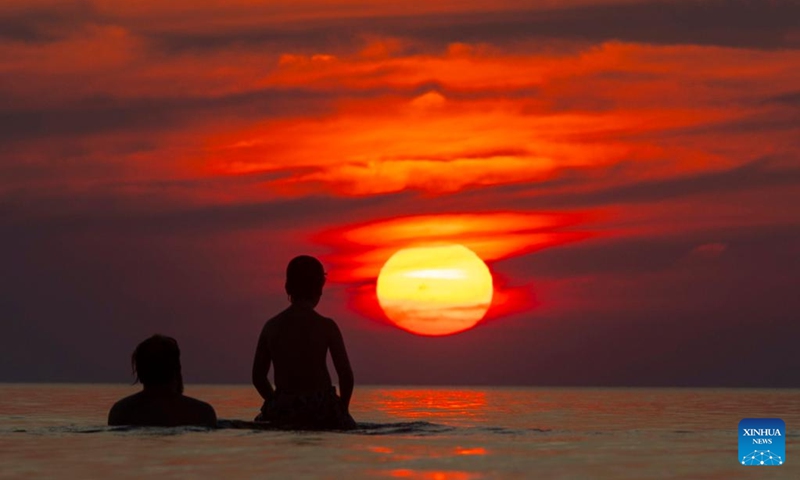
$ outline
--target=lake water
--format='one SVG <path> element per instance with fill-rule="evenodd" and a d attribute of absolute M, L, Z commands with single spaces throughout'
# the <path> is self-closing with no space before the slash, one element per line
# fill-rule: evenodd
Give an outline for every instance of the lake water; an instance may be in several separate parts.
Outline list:
<path fill-rule="evenodd" d="M 96 478 L 156 476 L 160 478 L 248 478 L 259 477 L 354 478 L 365 477 L 441 479 L 523 478 L 561 479 L 622 478 L 638 479 L 659 478 L 722 479 L 743 478 L 800 478 L 800 451 L 797 431 L 800 422 L 800 390 L 676 389 L 606 389 L 411 387 L 357 387 L 351 411 L 362 428 L 354 432 L 284 432 L 246 429 L 231 420 L 252 420 L 261 404 L 252 386 L 187 386 L 186 393 L 213 404 L 224 428 L 131 429 L 105 427 L 107 410 L 119 398 L 138 389 L 128 385 L 0 385 L 0 478 Z M 737 424 L 743 417 L 780 417 L 787 424 L 786 464 L 773 467 L 743 467 L 737 461 Z"/>

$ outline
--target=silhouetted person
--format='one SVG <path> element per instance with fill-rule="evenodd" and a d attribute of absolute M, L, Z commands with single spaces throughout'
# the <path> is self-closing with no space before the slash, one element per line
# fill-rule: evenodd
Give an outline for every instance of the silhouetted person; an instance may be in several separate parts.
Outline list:
<path fill-rule="evenodd" d="M 154 335 L 138 345 L 132 355 L 132 368 L 137 381 L 143 385 L 142 391 L 118 401 L 110 410 L 108 418 L 108 425 L 159 426 L 167 427 L 191 425 L 216 426 L 216 413 L 211 405 L 196 399 L 183 395 L 183 385 L 180 360 L 180 350 L 175 339 L 160 335 Z"/>
<path fill-rule="evenodd" d="M 285 288 L 291 303 L 288 308 L 266 322 L 260 335 L 253 365 L 252 382 L 265 401 L 256 421 L 267 421 L 280 428 L 305 429 L 346 429 L 355 428 L 355 423 L 349 413 L 349 406 L 354 384 L 353 374 L 340 330 L 334 321 L 319 314 L 314 310 L 320 299 L 325 281 L 325 274 L 322 264 L 315 258 L 308 256 L 299 256 L 291 260 L 287 268 Z M 326 362 L 329 350 L 339 381 L 341 397 L 337 396 L 335 388 L 332 384 Z M 271 364 L 274 364 L 275 391 L 267 377 Z"/>

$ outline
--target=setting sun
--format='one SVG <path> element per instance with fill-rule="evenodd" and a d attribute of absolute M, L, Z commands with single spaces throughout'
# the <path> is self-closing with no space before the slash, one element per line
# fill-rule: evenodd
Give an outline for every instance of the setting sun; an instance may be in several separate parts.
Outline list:
<path fill-rule="evenodd" d="M 413 333 L 433 336 L 453 334 L 471 328 L 483 318 L 491 303 L 493 292 L 492 276 L 486 264 L 472 251 L 462 245 L 450 244 L 401 249 L 390 257 L 381 269 L 377 282 L 377 294 L 380 305 L 391 321 L 401 328 Z"/>

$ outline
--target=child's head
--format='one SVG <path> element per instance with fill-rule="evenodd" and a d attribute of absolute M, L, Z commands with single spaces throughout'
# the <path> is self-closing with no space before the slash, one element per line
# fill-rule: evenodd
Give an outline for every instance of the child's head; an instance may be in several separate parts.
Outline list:
<path fill-rule="evenodd" d="M 161 335 L 153 335 L 139 344 L 132 354 L 132 368 L 137 381 L 146 387 L 155 386 L 165 386 L 174 385 L 180 394 L 183 390 L 180 359 L 180 351 L 177 342 L 174 338 Z"/>
<path fill-rule="evenodd" d="M 325 273 L 322 265 L 316 258 L 305 255 L 294 257 L 289 263 L 286 272 L 286 280 L 285 289 L 290 298 L 291 302 L 295 303 L 304 301 L 316 303 L 322 295 L 322 290 L 325 283 Z"/>

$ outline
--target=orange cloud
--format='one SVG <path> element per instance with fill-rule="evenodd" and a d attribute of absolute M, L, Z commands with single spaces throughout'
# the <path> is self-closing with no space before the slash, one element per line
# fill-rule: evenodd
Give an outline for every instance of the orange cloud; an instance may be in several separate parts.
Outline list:
<path fill-rule="evenodd" d="M 294 167 L 297 173 L 278 181 L 275 188 L 299 192 L 311 187 L 349 195 L 364 195 L 413 189 L 442 193 L 483 185 L 541 182 L 564 170 L 580 168 L 610 168 L 621 163 L 637 163 L 636 176 L 641 179 L 717 170 L 741 164 L 764 152 L 763 142 L 744 137 L 715 146 L 715 135 L 674 137 L 670 134 L 774 112 L 778 107 L 741 100 L 741 92 L 724 86 L 732 77 L 753 87 L 747 94 L 755 98 L 791 89 L 800 77 L 785 67 L 799 59 L 795 51 L 766 53 L 716 47 L 662 47 L 612 42 L 578 52 L 509 54 L 487 47 L 454 44 L 443 54 L 335 57 L 322 54 L 288 57 L 260 83 L 265 88 L 304 86 L 318 92 L 337 91 L 339 96 L 331 112 L 318 117 L 276 121 L 219 137 L 227 145 L 251 144 L 249 151 L 235 162 L 210 160 L 216 173 L 252 173 Z"/>
<path fill-rule="evenodd" d="M 444 214 L 402 217 L 346 226 L 322 232 L 314 236 L 313 240 L 334 250 L 324 258 L 330 269 L 329 280 L 348 285 L 352 294 L 351 305 L 359 312 L 374 319 L 386 321 L 386 317 L 378 305 L 375 293 L 375 284 L 381 268 L 388 259 L 400 249 L 417 246 L 460 243 L 473 251 L 491 267 L 496 288 L 487 318 L 496 318 L 535 305 L 535 296 L 529 285 L 516 285 L 492 266 L 497 261 L 588 238 L 597 234 L 574 229 L 581 223 L 597 215 L 581 214 L 538 214 L 511 212 L 489 212 L 470 214 Z"/>
<path fill-rule="evenodd" d="M 43 41 L 0 41 L 1 72 L 7 80 L 2 85 L 13 108 L 34 109 L 29 123 L 14 109 L 15 128 L 30 136 L 53 136 L 65 128 L 72 137 L 91 137 L 86 143 L 104 145 L 127 135 L 149 144 L 146 163 L 129 157 L 124 168 L 101 180 L 114 185 L 130 178 L 155 181 L 240 177 L 253 177 L 247 197 L 301 196 L 312 190 L 346 196 L 415 190 L 443 194 L 481 186 L 542 183 L 570 170 L 623 173 L 636 181 L 730 168 L 766 154 L 785 153 L 796 129 L 769 131 L 770 141 L 751 129 L 733 138 L 712 128 L 751 120 L 791 124 L 795 115 L 789 107 L 768 100 L 793 92 L 800 80 L 798 51 L 609 41 L 594 43 L 565 40 L 555 48 L 527 36 L 513 45 L 455 39 L 445 42 L 401 28 L 405 21 L 391 18 L 401 7 L 365 4 L 276 3 L 265 6 L 243 1 L 224 5 L 201 2 L 187 14 L 183 5 L 148 3 L 134 9 L 122 2 L 109 2 L 75 15 L 74 25 L 43 30 Z M 318 22 L 325 32 L 336 32 L 336 18 L 353 23 L 354 32 L 343 45 L 332 44 L 291 22 Z M 490 2 L 426 5 L 424 11 L 485 11 Z M 396 27 L 391 35 L 376 36 L 363 19 L 376 15 Z M 89 113 L 107 104 L 105 117 L 71 118 Z M 522 3 L 506 2 L 497 9 L 518 9 Z M 67 175 L 55 180 L 66 184 L 80 179 Z M 281 39 L 257 34 L 265 28 Z M 280 172 L 267 182 L 260 175 Z M 169 43 L 186 40 L 186 49 Z M 575 1 L 572 6 L 604 3 Z M 103 150 L 96 157 L 118 156 Z M 534 7 L 553 9 L 555 2 Z M 88 162 L 104 163 L 88 154 Z M 13 4 L 8 9 L 34 8 Z M 22 149 L 37 150 L 33 142 Z"/>
<path fill-rule="evenodd" d="M 588 219 L 587 214 L 540 214 L 504 212 L 465 214 L 447 214 L 412 216 L 345 226 L 317 234 L 314 240 L 345 251 L 341 257 L 336 252 L 331 259 L 349 263 L 346 268 L 333 279 L 351 282 L 375 279 L 383 263 L 397 250 L 418 245 L 442 243 L 459 243 L 473 251 L 486 262 L 492 262 L 587 237 L 585 233 L 568 229 Z"/>

